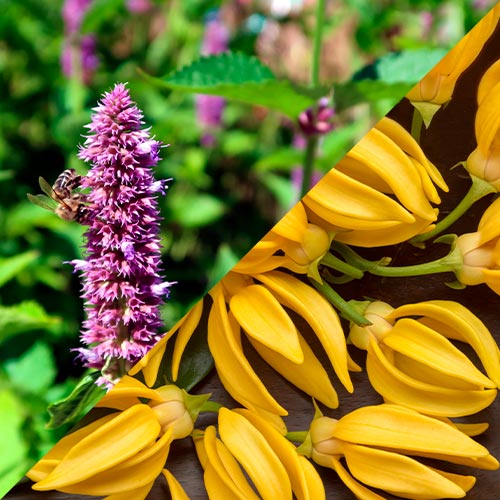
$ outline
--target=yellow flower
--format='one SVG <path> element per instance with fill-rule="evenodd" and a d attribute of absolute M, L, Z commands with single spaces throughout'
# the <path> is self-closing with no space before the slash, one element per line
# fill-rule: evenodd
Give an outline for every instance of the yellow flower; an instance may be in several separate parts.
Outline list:
<path fill-rule="evenodd" d="M 392 119 L 384 118 L 332 169 L 323 178 L 302 200 L 305 206 L 310 221 L 327 230 L 335 232 L 335 240 L 353 245 L 366 247 L 381 246 L 403 242 L 418 234 L 431 230 L 437 217 L 437 211 L 430 203 L 439 204 L 440 200 L 434 184 L 447 191 L 447 187 L 439 172 L 425 156 L 418 144 L 404 128 Z"/>
<path fill-rule="evenodd" d="M 455 271 L 458 280 L 465 285 L 475 285 L 483 283 L 493 290 L 496 294 L 500 295 L 500 199 L 497 199 L 490 205 L 481 218 L 476 232 L 464 234 L 457 237 L 454 242 L 455 247 L 458 247 L 463 257 L 463 266 Z"/>
<path fill-rule="evenodd" d="M 213 302 L 208 321 L 208 342 L 220 379 L 231 396 L 241 404 L 255 411 L 264 410 L 284 416 L 288 412 L 273 398 L 244 355 L 241 339 L 242 328 L 252 345 L 267 363 L 297 387 L 332 408 L 338 406 L 338 398 L 325 370 L 295 325 L 285 307 L 300 315 L 309 325 L 323 346 L 338 377 L 348 391 L 352 392 L 353 388 L 348 369 L 359 369 L 348 356 L 345 339 L 339 319 L 330 303 L 316 290 L 295 277 L 276 270 L 251 277 L 233 272 L 225 276 L 210 292 Z"/>
<path fill-rule="evenodd" d="M 322 283 L 317 267 L 322 257 L 328 252 L 332 237 L 322 228 L 308 222 L 304 207 L 300 200 L 234 267 L 231 271 L 247 274 L 263 273 L 280 267 L 288 269 L 296 273 L 306 274 Z"/>
<path fill-rule="evenodd" d="M 216 430 L 214 426 L 210 426 L 194 440 L 199 458 L 204 470 L 204 480 L 209 499 L 236 498 L 254 500 L 292 500 L 292 496 L 300 500 L 320 500 L 325 498 L 324 486 L 316 470 L 305 458 L 298 455 L 294 446 L 264 418 L 260 415 L 247 410 L 231 410 L 223 408 L 219 411 L 218 426 L 220 439 L 216 437 Z M 258 493 L 253 490 L 244 473 L 251 479 Z"/>
<path fill-rule="evenodd" d="M 361 500 L 379 500 L 383 499 L 364 485 L 404 498 L 421 499 L 463 498 L 476 482 L 474 477 L 449 473 L 423 464 L 410 456 L 430 458 L 487 470 L 497 470 L 500 464 L 483 446 L 477 443 L 454 426 L 431 417 L 422 415 L 413 410 L 392 404 L 382 404 L 357 409 L 337 420 L 324 416 L 317 410 L 309 431 L 309 437 L 298 450 L 322 466 L 334 469 L 349 489 Z M 341 459 L 345 460 L 347 469 L 341 464 Z"/>
<path fill-rule="evenodd" d="M 349 338 L 357 347 L 367 350 L 366 368 L 371 385 L 387 402 L 396 403 L 426 414 L 441 417 L 455 417 L 473 414 L 487 407 L 495 399 L 500 382 L 500 356 L 497 344 L 484 324 L 472 313 L 460 304 L 452 301 L 433 300 L 414 304 L 404 305 L 395 309 L 382 302 L 373 302 L 365 309 L 365 316 L 373 323 L 366 327 L 352 326 Z M 475 351 L 489 377 L 478 370 L 465 354 L 452 344 L 449 339 L 457 340 L 469 344 Z"/>
<path fill-rule="evenodd" d="M 162 435 L 161 427 L 152 408 L 139 403 L 122 412 L 105 416 L 62 438 L 26 475 L 34 481 L 33 489 L 41 491 L 58 490 L 66 493 L 103 496 L 108 500 L 131 498 L 138 500 L 145 499 L 165 464 L 172 439 L 172 433 L 170 429 Z"/>
<path fill-rule="evenodd" d="M 498 4 L 435 66 L 424 76 L 406 96 L 417 109 L 421 111 L 422 116 L 431 118 L 434 113 L 443 105 L 451 100 L 457 80 L 476 58 L 495 29 L 500 15 L 500 7 Z M 430 119 L 426 121 L 428 126 Z"/>
<path fill-rule="evenodd" d="M 497 111 L 500 104 L 500 84 L 498 79 L 500 75 L 500 62 L 499 60 L 486 71 L 481 80 L 478 92 L 478 108 L 475 120 L 475 131 L 477 146 L 474 151 L 470 154 L 465 163 L 465 167 L 469 173 L 488 182 L 498 191 L 500 191 L 500 117 Z"/>
<path fill-rule="evenodd" d="M 58 490 L 66 493 L 105 496 L 107 500 L 142 499 L 146 498 L 157 476 L 163 472 L 171 489 L 172 499 L 179 500 L 186 498 L 182 488 L 168 471 L 163 469 L 173 440 L 187 437 L 191 432 L 200 408 L 208 396 L 191 396 L 175 386 L 169 385 L 153 390 L 129 376 L 125 376 L 118 384 L 101 399 L 97 406 L 122 410 L 94 421 L 60 440 L 26 475 L 35 482 L 33 490 Z M 148 404 L 142 404 L 139 398 L 150 399 Z"/>

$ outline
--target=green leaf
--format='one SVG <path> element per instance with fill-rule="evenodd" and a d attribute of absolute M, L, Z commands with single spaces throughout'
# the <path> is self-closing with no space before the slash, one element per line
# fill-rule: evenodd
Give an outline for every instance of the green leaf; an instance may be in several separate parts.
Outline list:
<path fill-rule="evenodd" d="M 226 243 L 222 243 L 218 249 L 214 264 L 208 273 L 209 283 L 206 289 L 210 289 L 228 273 L 240 259 Z"/>
<path fill-rule="evenodd" d="M 207 225 L 214 222 L 218 219 L 225 213 L 227 209 L 226 205 L 214 196 L 207 194 L 186 194 L 176 193 L 176 195 L 172 195 L 169 201 L 169 207 L 171 211 L 169 219 L 187 228 L 193 228 Z"/>
<path fill-rule="evenodd" d="M 156 78 L 146 75 L 144 76 L 153 83 L 185 92 L 216 95 L 253 105 L 258 105 L 279 111 L 288 116 L 295 119 L 303 110 L 312 105 L 316 100 L 306 92 L 295 87 L 287 80 L 277 80 L 270 69 L 256 58 L 240 53 L 227 52 L 222 54 L 203 57 L 180 69 L 161 78 Z"/>
<path fill-rule="evenodd" d="M 9 378 L 14 385 L 21 390 L 37 394 L 42 393 L 51 386 L 55 379 L 57 371 L 51 349 L 44 342 L 38 341 L 19 358 L 4 362 L 4 367 Z"/>
<path fill-rule="evenodd" d="M 104 395 L 106 390 L 96 385 L 95 382 L 100 375 L 98 371 L 85 375 L 68 397 L 48 406 L 48 411 L 51 416 L 46 428 L 53 429 L 65 424 L 75 423 L 83 417 Z"/>
<path fill-rule="evenodd" d="M 112 21 L 123 6 L 123 0 L 93 0 L 90 4 L 89 9 L 85 12 L 85 16 L 80 29 L 82 34 L 98 32 L 100 27 L 108 21 Z"/>
<path fill-rule="evenodd" d="M 37 251 L 32 250 L 23 253 L 12 257 L 0 258 L 0 287 L 2 286 L 38 258 L 39 254 Z"/>
<path fill-rule="evenodd" d="M 396 83 L 407 82 L 414 85 L 448 53 L 447 49 L 438 48 L 436 49 L 423 49 L 407 50 L 403 52 L 395 53 L 390 53 L 382 57 L 375 63 L 377 79 L 389 83 Z"/>
<path fill-rule="evenodd" d="M 375 101 L 385 100 L 389 101 L 390 109 L 410 91 L 415 82 L 405 82 L 387 83 L 382 81 L 372 80 L 362 80 L 360 81 L 353 81 L 334 85 L 334 90 L 339 111 L 361 103 L 372 103 Z"/>
<path fill-rule="evenodd" d="M 41 306 L 36 301 L 25 301 L 12 306 L 0 306 L 0 343 L 5 340 L 10 336 L 37 329 L 41 329 L 48 328 L 60 322 L 60 318 L 49 316 Z"/>
<path fill-rule="evenodd" d="M 293 168 L 302 164 L 304 155 L 304 152 L 295 148 L 281 148 L 273 152 L 258 160 L 253 167 L 256 172 L 265 172 L 269 170 L 277 170 L 287 172 L 289 173 Z"/>
<path fill-rule="evenodd" d="M 28 445 L 24 440 L 22 430 L 22 426 L 24 419 L 20 405 L 14 394 L 6 390 L 0 391 L 0 440 L 1 444 L 0 463 L 0 498 L 10 490 L 28 468 L 29 464 L 25 463 L 28 450 Z"/>
<path fill-rule="evenodd" d="M 288 178 L 284 178 L 271 172 L 266 172 L 265 175 L 260 175 L 259 179 L 274 196 L 285 213 L 298 201 L 298 193 Z"/>

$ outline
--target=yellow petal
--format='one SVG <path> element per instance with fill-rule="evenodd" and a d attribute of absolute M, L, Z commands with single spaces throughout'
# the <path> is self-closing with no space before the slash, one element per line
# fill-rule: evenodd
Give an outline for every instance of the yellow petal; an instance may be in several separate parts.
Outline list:
<path fill-rule="evenodd" d="M 307 459 L 298 455 L 295 446 L 282 435 L 269 423 L 262 417 L 254 412 L 243 409 L 235 409 L 234 412 L 245 417 L 264 437 L 274 452 L 285 467 L 292 486 L 293 493 L 298 500 L 320 500 L 325 497 L 325 493 L 323 484 L 317 472 Z"/>
<path fill-rule="evenodd" d="M 465 307 L 457 302 L 444 300 L 432 300 L 413 304 L 409 304 L 398 307 L 390 315 L 394 319 L 405 316 L 423 316 L 418 320 L 423 324 L 439 332 L 446 337 L 468 343 L 474 350 L 478 356 L 491 380 L 500 388 L 500 351 L 494 338 L 481 320 Z"/>
<path fill-rule="evenodd" d="M 133 490 L 129 490 L 111 495 L 104 498 L 104 500 L 145 500 L 154 485 L 154 481 L 139 488 Z"/>
<path fill-rule="evenodd" d="M 409 318 L 402 318 L 397 321 L 388 335 L 384 337 L 383 343 L 395 351 L 412 358 L 446 375 L 450 375 L 481 387 L 495 388 L 495 384 L 480 372 L 465 355 L 443 336 L 419 322 Z M 432 382 L 439 386 L 439 378 Z"/>
<path fill-rule="evenodd" d="M 152 445 L 145 448 L 129 459 L 116 466 L 94 475 L 80 482 L 57 488 L 59 490 L 67 493 L 99 496 L 110 495 L 116 495 L 136 491 L 136 495 L 143 494 L 142 499 L 146 497 L 155 480 L 165 465 L 173 435 L 169 429 L 163 436 Z"/>
<path fill-rule="evenodd" d="M 256 407 L 280 415 L 286 415 L 287 411 L 276 402 L 254 371 L 244 354 L 241 344 L 239 326 L 235 320 L 230 321 L 222 293 L 219 288 L 213 295 L 214 302 L 208 318 L 208 342 L 210 350 L 215 362 L 218 373 L 224 386 L 231 396 L 245 406 L 252 408 Z"/>
<path fill-rule="evenodd" d="M 300 201 L 270 230 L 274 233 L 282 237 L 300 244 L 303 239 L 303 235 L 308 223 L 306 213 L 304 207 Z"/>
<path fill-rule="evenodd" d="M 181 359 L 186 346 L 200 321 L 203 310 L 203 299 L 201 299 L 192 307 L 185 317 L 183 322 L 180 327 L 175 342 L 172 358 L 172 365 L 171 372 L 173 381 L 177 380 Z"/>
<path fill-rule="evenodd" d="M 260 281 L 276 296 L 281 303 L 303 317 L 316 334 L 327 354 L 336 374 L 344 386 L 350 392 L 354 391 L 348 370 L 348 357 L 345 336 L 337 314 L 329 302 L 311 286 L 307 285 L 298 279 L 292 276 L 279 271 L 273 271 L 268 273 L 254 276 Z"/>
<path fill-rule="evenodd" d="M 355 494 L 355 496 L 361 500 L 387 500 L 381 496 L 370 490 L 354 479 L 342 465 L 338 459 L 331 457 L 331 468 L 333 468 L 347 487 Z"/>
<path fill-rule="evenodd" d="M 164 355 L 168 339 L 170 338 L 169 331 L 163 338 L 159 340 L 155 346 L 140 360 L 129 370 L 128 375 L 133 376 L 140 371 L 143 373 L 146 385 L 149 387 L 153 386 L 156 380 L 160 365 Z"/>
<path fill-rule="evenodd" d="M 304 361 L 299 364 L 290 361 L 273 350 L 256 341 L 250 337 L 249 339 L 252 345 L 263 359 L 275 370 L 295 386 L 330 408 L 337 408 L 339 403 L 337 393 L 333 387 L 326 371 L 305 340 L 299 333 L 299 340 L 302 351 L 304 354 Z"/>
<path fill-rule="evenodd" d="M 444 417 L 455 417 L 474 414 L 490 405 L 496 397 L 496 390 L 491 389 L 472 391 L 468 391 L 449 389 L 422 382 L 410 377 L 392 365 L 375 341 L 371 338 L 366 366 L 370 382 L 374 389 L 386 399 L 392 402 L 412 408 L 422 413 Z"/>
<path fill-rule="evenodd" d="M 419 413 L 408 408 L 392 404 L 382 404 L 359 408 L 343 416 L 337 423 L 333 431 L 333 436 L 338 439 L 359 444 L 381 447 L 396 450 L 405 450 L 411 453 L 420 451 L 444 455 L 481 458 L 489 455 L 488 450 L 454 427 L 440 420 Z"/>
<path fill-rule="evenodd" d="M 216 500 L 223 498 L 232 498 L 244 500 L 259 500 L 259 498 L 255 493 L 249 484 L 238 463 L 226 447 L 215 435 L 215 426 L 208 426 L 205 431 L 203 442 L 204 449 L 207 456 L 204 479 L 207 492 L 210 498 Z M 196 447 L 198 452 L 199 445 L 197 443 Z"/>
<path fill-rule="evenodd" d="M 167 469 L 163 469 L 162 472 L 167 482 L 172 500 L 189 500 L 189 498 L 185 491 L 181 485 L 177 480 Z"/>
<path fill-rule="evenodd" d="M 70 449 L 56 468 L 43 480 L 34 485 L 34 489 L 41 490 L 60 489 L 65 486 L 80 482 L 112 467 L 132 457 L 142 449 L 152 444 L 159 434 L 160 426 L 151 407 L 142 404 L 131 407 L 105 423 Z"/>
<path fill-rule="evenodd" d="M 378 488 L 404 498 L 417 499 L 424 499 L 461 498 L 465 495 L 465 491 L 452 481 L 415 460 L 409 457 L 392 452 L 349 443 L 345 443 L 345 458 L 351 474 L 363 483 L 373 487 Z"/>
<path fill-rule="evenodd" d="M 247 333 L 261 343 L 274 350 L 294 363 L 301 363 L 304 358 L 301 350 L 296 328 L 289 316 L 273 295 L 264 287 L 260 285 L 252 285 L 242 289 L 230 299 L 230 309 L 237 321 Z"/>
<path fill-rule="evenodd" d="M 222 440 L 225 445 L 242 466 L 253 482 L 257 490 L 264 500 L 292 500 L 292 493 L 290 481 L 285 468 L 264 437 L 245 417 L 225 408 L 220 408 L 219 413 L 219 432 Z"/>
<path fill-rule="evenodd" d="M 412 223 L 415 219 L 404 207 L 386 195 L 343 173 L 334 167 L 303 199 L 304 206 L 331 224 L 346 229 L 378 229 L 389 228 L 399 222 Z"/>

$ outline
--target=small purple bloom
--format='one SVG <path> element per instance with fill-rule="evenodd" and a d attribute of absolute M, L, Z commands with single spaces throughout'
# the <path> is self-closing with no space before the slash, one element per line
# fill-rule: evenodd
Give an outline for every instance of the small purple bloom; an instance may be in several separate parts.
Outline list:
<path fill-rule="evenodd" d="M 110 387 L 162 337 L 157 330 L 162 325 L 159 307 L 168 295 L 170 283 L 164 281 L 160 275 L 161 263 L 159 230 L 160 220 L 157 197 L 166 191 L 165 181 L 155 181 L 151 167 L 158 162 L 161 143 L 150 137 L 149 129 L 143 128 L 143 115 L 132 100 L 124 84 L 116 84 L 113 90 L 105 95 L 94 111 L 91 124 L 87 126 L 91 133 L 80 150 L 79 157 L 91 163 L 92 167 L 87 176 L 82 179 L 82 188 L 89 188 L 85 222 L 88 226 L 84 259 L 71 261 L 75 269 L 83 274 L 83 294 L 87 316 L 80 339 L 89 347 L 77 349 L 85 366 L 101 370 L 102 376 L 97 383 Z"/>
<path fill-rule="evenodd" d="M 334 128 L 334 124 L 331 121 L 335 113 L 334 109 L 329 106 L 329 101 L 326 97 L 320 99 L 317 106 L 309 108 L 300 114 L 298 120 L 299 126 L 303 134 L 307 136 L 318 135 L 322 135 L 328 133 Z"/>

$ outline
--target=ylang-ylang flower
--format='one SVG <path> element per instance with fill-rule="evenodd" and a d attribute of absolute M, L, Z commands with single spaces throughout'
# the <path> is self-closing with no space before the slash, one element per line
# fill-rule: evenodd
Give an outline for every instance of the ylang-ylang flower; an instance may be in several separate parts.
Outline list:
<path fill-rule="evenodd" d="M 453 244 L 458 248 L 462 256 L 463 262 L 455 271 L 458 281 L 464 285 L 472 285 L 485 284 L 500 296 L 500 199 L 497 199 L 490 205 L 481 218 L 476 232 L 463 234 L 459 236 L 455 239 Z"/>
<path fill-rule="evenodd" d="M 463 73 L 477 57 L 496 27 L 500 16 L 500 5 L 497 5 L 436 65 L 424 76 L 406 96 L 420 112 L 428 126 L 436 111 L 451 100 L 457 81 Z"/>
<path fill-rule="evenodd" d="M 458 417 L 476 413 L 492 403 L 500 386 L 500 355 L 496 342 L 487 328 L 473 313 L 457 302 L 440 300 L 432 300 L 393 308 L 388 304 L 379 301 L 359 305 L 364 307 L 363 315 L 373 323 L 367 327 L 351 326 L 349 340 L 358 347 L 367 350 L 366 366 L 369 379 L 375 390 L 383 396 L 386 402 L 396 403 L 426 414 L 442 417 Z M 476 353 L 484 368 L 486 374 L 479 370 L 472 362 L 450 339 L 468 344 Z"/>
<path fill-rule="evenodd" d="M 91 163 L 92 168 L 82 180 L 82 188 L 88 188 L 86 219 L 88 226 L 83 260 L 72 261 L 76 270 L 81 271 L 83 279 L 83 295 L 87 317 L 83 325 L 82 340 L 87 346 L 78 350 L 86 366 L 99 369 L 104 373 L 98 383 L 111 385 L 150 349 L 162 337 L 158 331 L 161 324 L 159 306 L 167 295 L 170 284 L 160 276 L 161 264 L 159 229 L 160 219 L 157 197 L 166 191 L 165 181 L 155 181 L 152 169 L 158 162 L 161 144 L 151 137 L 148 129 L 143 128 L 142 113 L 132 101 L 124 84 L 117 84 L 111 92 L 105 94 L 88 126 L 90 132 L 79 154 L 80 158 Z"/>
<path fill-rule="evenodd" d="M 308 460 L 298 455 L 295 448 L 264 415 L 244 409 L 231 410 L 223 408 L 219 411 L 218 424 L 219 439 L 216 434 L 216 427 L 212 425 L 206 428 L 204 432 L 193 437 L 200 462 L 204 470 L 204 480 L 208 498 L 212 500 L 235 498 L 254 500 L 290 500 L 294 498 L 302 500 L 321 500 L 325 498 L 325 490 L 320 476 Z M 250 485 L 248 478 L 250 478 L 255 488 Z"/>
<path fill-rule="evenodd" d="M 446 191 L 447 187 L 438 170 L 426 157 L 419 145 L 403 127 L 393 120 L 384 118 L 333 168 L 309 192 L 302 200 L 310 222 L 335 233 L 334 240 L 353 245 L 367 247 L 382 246 L 401 242 L 432 229 L 438 211 L 431 204 L 439 204 L 440 200 L 435 185 Z"/>
<path fill-rule="evenodd" d="M 152 390 L 133 378 L 126 376 L 97 404 L 101 407 L 119 410 L 96 420 L 69 434 L 59 441 L 26 475 L 35 482 L 33 489 L 40 491 L 54 490 L 74 494 L 105 496 L 107 500 L 118 500 L 127 499 L 142 500 L 146 498 L 156 479 L 162 473 L 166 477 L 174 500 L 182 500 L 187 497 L 175 478 L 164 468 L 172 440 L 185 438 L 192 432 L 194 423 L 201 407 L 209 395 L 191 396 L 172 384 Z"/>
<path fill-rule="evenodd" d="M 359 500 L 383 500 L 384 497 L 372 491 L 369 487 L 378 489 L 402 498 L 427 500 L 464 497 L 475 483 L 475 476 L 453 474 L 421 462 L 416 457 L 423 457 L 486 470 L 498 470 L 499 464 L 486 448 L 477 443 L 453 425 L 419 413 L 411 409 L 392 404 L 382 404 L 375 406 L 368 406 L 357 409 L 337 420 L 323 415 L 317 410 L 307 438 L 298 450 L 318 464 L 335 470 L 340 478 Z"/>

